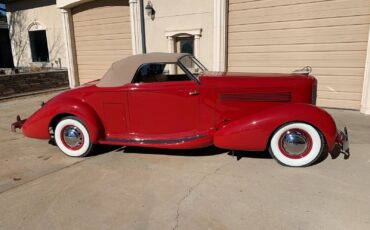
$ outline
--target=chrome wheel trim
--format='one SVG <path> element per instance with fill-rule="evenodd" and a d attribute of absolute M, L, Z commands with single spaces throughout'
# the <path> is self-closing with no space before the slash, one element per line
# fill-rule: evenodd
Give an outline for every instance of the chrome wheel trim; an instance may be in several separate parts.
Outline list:
<path fill-rule="evenodd" d="M 299 156 L 305 153 L 309 147 L 310 143 L 309 139 L 304 132 L 297 130 L 288 130 L 282 135 L 281 140 L 280 146 L 284 152 L 285 152 L 290 155 L 295 156 Z"/>
<path fill-rule="evenodd" d="M 78 149 L 82 146 L 84 141 L 84 137 L 82 132 L 78 127 L 74 126 L 70 125 L 72 126 L 67 126 L 63 128 L 62 132 L 62 136 L 64 144 L 68 147 L 72 149 Z"/>

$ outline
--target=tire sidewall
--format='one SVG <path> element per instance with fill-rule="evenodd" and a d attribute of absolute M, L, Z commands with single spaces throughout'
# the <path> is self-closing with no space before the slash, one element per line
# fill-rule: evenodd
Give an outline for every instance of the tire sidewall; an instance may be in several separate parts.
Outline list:
<path fill-rule="evenodd" d="M 277 161 L 281 164 L 288 166 L 295 167 L 301 167 L 308 166 L 315 162 L 320 156 L 322 152 L 324 144 L 323 139 L 318 131 L 312 126 L 308 124 L 304 123 L 297 122 L 295 123 L 291 123 L 283 126 L 278 129 L 274 134 L 271 139 L 269 149 L 272 156 Z M 304 131 L 309 135 L 312 140 L 312 147 L 309 153 L 305 156 L 301 158 L 296 159 L 290 158 L 281 152 L 279 145 L 280 137 L 287 131 L 293 129 L 300 129 Z"/>
<path fill-rule="evenodd" d="M 54 134 L 55 142 L 61 151 L 68 156 L 73 157 L 81 157 L 85 156 L 91 151 L 92 147 L 90 136 L 88 130 L 81 120 L 75 117 L 69 117 L 65 118 L 58 122 L 54 131 L 55 135 Z M 63 128 L 67 126 L 76 126 L 82 132 L 84 140 L 82 147 L 76 150 L 73 150 L 69 148 L 63 143 L 61 135 L 62 135 Z"/>

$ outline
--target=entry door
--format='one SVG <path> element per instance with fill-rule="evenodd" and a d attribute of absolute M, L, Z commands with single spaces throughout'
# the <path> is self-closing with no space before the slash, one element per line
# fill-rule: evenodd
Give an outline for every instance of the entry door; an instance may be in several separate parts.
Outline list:
<path fill-rule="evenodd" d="M 189 137 L 197 134 L 199 106 L 198 84 L 191 80 L 186 81 L 158 82 L 136 84 L 132 84 L 132 88 L 128 92 L 129 122 L 129 126 L 130 134 L 138 138 L 161 139 L 169 139 L 185 137 Z"/>

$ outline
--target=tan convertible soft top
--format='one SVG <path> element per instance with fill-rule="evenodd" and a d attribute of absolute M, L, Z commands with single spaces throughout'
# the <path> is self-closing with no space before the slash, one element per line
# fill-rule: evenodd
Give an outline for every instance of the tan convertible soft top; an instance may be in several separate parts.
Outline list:
<path fill-rule="evenodd" d="M 99 87 L 115 87 L 124 85 L 131 82 L 137 70 L 142 64 L 151 63 L 158 63 L 165 62 L 163 63 L 177 62 L 179 58 L 190 54 L 178 53 L 150 53 L 148 54 L 142 54 L 130 56 L 113 63 L 112 65 L 104 75 L 100 81 L 97 85 Z"/>

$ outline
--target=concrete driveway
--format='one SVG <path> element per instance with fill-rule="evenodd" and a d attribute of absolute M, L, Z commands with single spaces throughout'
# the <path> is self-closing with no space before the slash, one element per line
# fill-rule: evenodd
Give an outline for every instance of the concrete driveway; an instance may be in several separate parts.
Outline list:
<path fill-rule="evenodd" d="M 51 98 L 52 94 L 0 102 L 0 229 L 254 229 L 370 229 L 370 118 L 360 114 L 356 111 L 329 110 L 336 119 L 339 127 L 347 125 L 349 130 L 351 155 L 346 161 L 343 155 L 333 154 L 323 158 L 320 163 L 306 168 L 291 168 L 280 166 L 265 153 L 238 153 L 238 157 L 232 157 L 220 150 L 213 148 L 184 151 L 107 147 L 98 149 L 97 155 L 81 159 L 71 158 L 63 155 L 55 146 L 48 145 L 47 141 L 25 138 L 19 133 L 11 133 L 8 128 L 18 112 L 25 118 L 38 108 L 41 101 Z"/>

